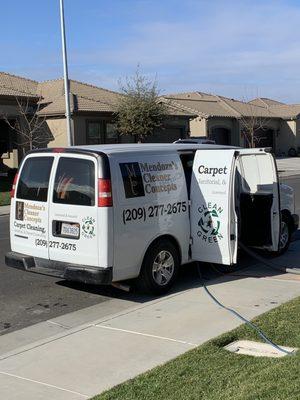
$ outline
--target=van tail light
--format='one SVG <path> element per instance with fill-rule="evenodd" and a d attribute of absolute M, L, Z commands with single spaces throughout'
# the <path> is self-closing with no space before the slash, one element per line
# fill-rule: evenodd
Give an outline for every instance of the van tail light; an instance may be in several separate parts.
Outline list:
<path fill-rule="evenodd" d="M 10 197 L 13 198 L 15 197 L 15 191 L 18 178 L 18 174 L 17 172 L 14 178 L 12 188 L 10 192 Z"/>
<path fill-rule="evenodd" d="M 112 193 L 111 180 L 109 179 L 104 179 L 100 178 L 99 180 L 98 178 L 98 207 L 111 207 L 113 204 Z"/>

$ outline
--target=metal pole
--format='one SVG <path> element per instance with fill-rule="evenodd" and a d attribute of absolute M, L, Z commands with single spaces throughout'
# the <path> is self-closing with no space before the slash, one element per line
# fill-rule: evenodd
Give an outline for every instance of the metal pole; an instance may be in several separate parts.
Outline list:
<path fill-rule="evenodd" d="M 70 93 L 69 87 L 68 70 L 67 60 L 66 39 L 65 31 L 64 10 L 64 1 L 60 0 L 60 13 L 61 27 L 62 49 L 63 60 L 64 74 L 64 81 L 65 97 L 66 113 L 65 113 L 67 124 L 67 128 L 68 146 L 72 146 L 74 143 L 73 144 L 73 139 L 71 123 L 70 102 L 70 97 L 69 99 Z"/>

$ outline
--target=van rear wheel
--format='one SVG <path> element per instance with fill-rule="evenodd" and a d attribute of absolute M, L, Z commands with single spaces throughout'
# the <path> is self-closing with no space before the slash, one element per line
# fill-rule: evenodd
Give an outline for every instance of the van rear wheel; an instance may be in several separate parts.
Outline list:
<path fill-rule="evenodd" d="M 282 215 L 281 224 L 280 236 L 279 243 L 279 247 L 277 252 L 274 252 L 274 255 L 277 256 L 281 255 L 286 252 L 290 244 L 292 236 L 292 229 L 291 220 L 286 214 Z"/>
<path fill-rule="evenodd" d="M 137 281 L 139 288 L 144 292 L 160 295 L 168 292 L 176 279 L 178 273 L 179 263 L 179 255 L 176 247 L 171 241 L 164 239 L 155 243 L 148 249 L 143 262 L 140 274 Z"/>

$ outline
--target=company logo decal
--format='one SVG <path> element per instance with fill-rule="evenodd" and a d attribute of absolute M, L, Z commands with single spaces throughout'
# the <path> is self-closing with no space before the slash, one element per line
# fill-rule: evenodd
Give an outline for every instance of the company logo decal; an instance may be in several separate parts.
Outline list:
<path fill-rule="evenodd" d="M 16 201 L 16 209 L 15 214 L 16 220 L 23 221 L 24 219 L 24 202 Z"/>
<path fill-rule="evenodd" d="M 143 183 L 140 167 L 138 162 L 131 162 L 129 163 L 120 163 L 120 168 L 123 180 L 124 187 L 125 193 L 126 198 L 130 198 L 146 196 L 145 195 Z"/>
<path fill-rule="evenodd" d="M 45 213 L 46 209 L 44 205 L 33 204 L 29 202 L 16 201 L 15 216 L 14 226 L 19 233 L 35 236 L 40 236 L 45 235 L 46 229 L 44 223 Z"/>
<path fill-rule="evenodd" d="M 95 219 L 91 217 L 87 217 L 82 220 L 83 224 L 82 225 L 82 234 L 85 238 L 90 239 L 94 237 L 95 237 Z"/>
<path fill-rule="evenodd" d="M 146 195 L 151 195 L 159 193 L 170 193 L 178 190 L 177 182 L 182 178 L 182 170 L 180 170 L 176 161 L 164 162 L 157 161 L 152 163 L 147 162 L 137 163 L 139 162 L 119 163 L 123 181 L 126 198 L 141 197 Z"/>
<path fill-rule="evenodd" d="M 197 232 L 197 236 L 202 240 L 208 243 L 216 243 L 224 238 L 220 232 L 221 224 L 221 219 L 220 217 L 223 211 L 223 209 L 216 204 L 208 203 L 209 204 L 198 207 L 199 217 L 198 225 L 200 229 Z"/>

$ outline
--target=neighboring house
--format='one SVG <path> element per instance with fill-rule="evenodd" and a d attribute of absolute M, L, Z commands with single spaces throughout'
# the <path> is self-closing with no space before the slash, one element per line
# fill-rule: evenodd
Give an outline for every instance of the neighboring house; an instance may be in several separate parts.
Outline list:
<path fill-rule="evenodd" d="M 21 99 L 27 99 L 29 107 L 34 106 L 38 100 L 38 96 L 36 92 L 37 82 L 31 80 L 9 75 L 10 74 L 0 73 L 0 170 L 3 169 L 3 165 L 1 161 L 1 156 L 7 166 L 12 167 L 16 167 L 18 164 L 18 160 L 20 157 L 18 153 L 18 149 L 20 140 L 17 136 L 15 131 L 11 130 L 6 122 L 1 117 L 6 116 L 13 125 L 16 119 L 17 118 L 21 119 L 16 102 L 16 98 Z"/>
<path fill-rule="evenodd" d="M 21 117 L 15 99 L 26 99 L 32 108 L 38 107 L 38 115 L 45 120 L 49 131 L 48 147 L 56 147 L 67 146 L 67 133 L 65 113 L 64 84 L 63 79 L 51 80 L 43 82 L 39 82 L 5 73 L 0 73 L 0 148 L 2 148 L 4 163 L 11 167 L 16 167 L 23 155 L 20 151 L 20 139 L 16 133 L 12 131 L 3 119 L 4 115 L 12 121 Z M 74 132 L 74 145 L 108 143 L 126 143 L 135 141 L 133 137 L 119 135 L 114 124 L 114 115 L 118 99 L 121 95 L 119 93 L 70 79 L 70 100 L 73 132 Z M 148 142 L 170 142 L 187 136 L 189 132 L 189 119 L 195 118 L 196 114 L 168 103 L 167 108 L 167 113 L 163 127 L 148 138 Z"/>
<path fill-rule="evenodd" d="M 197 117 L 190 122 L 190 128 L 191 136 L 207 136 L 213 139 L 218 143 L 223 144 L 230 144 L 240 146 L 247 146 L 247 142 L 245 139 L 245 128 L 247 125 L 256 124 L 255 137 L 255 143 L 257 147 L 272 147 L 276 154 L 281 155 L 287 155 L 291 148 L 298 150 L 300 147 L 300 104 L 292 105 L 285 104 L 274 100 L 262 98 L 258 98 L 248 102 L 244 102 L 220 96 L 198 92 L 190 92 L 163 96 L 171 104 L 189 112 L 197 114 Z"/>

